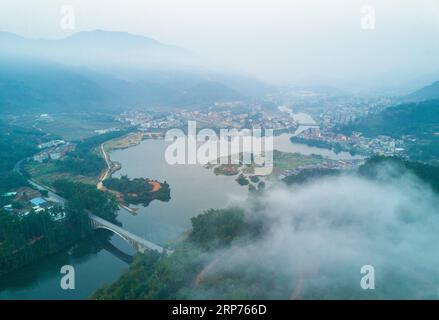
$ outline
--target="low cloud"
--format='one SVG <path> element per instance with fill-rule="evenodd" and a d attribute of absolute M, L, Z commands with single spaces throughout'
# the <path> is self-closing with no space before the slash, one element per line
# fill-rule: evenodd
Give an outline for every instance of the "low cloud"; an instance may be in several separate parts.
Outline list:
<path fill-rule="evenodd" d="M 307 184 L 290 187 L 283 185 L 273 189 L 247 207 L 250 217 L 262 217 L 268 224 L 268 231 L 261 240 L 245 245 L 237 243 L 225 252 L 218 253 L 215 264 L 205 277 L 232 273 L 242 279 L 263 279 L 250 285 L 266 285 L 262 298 L 306 299 L 311 298 L 333 299 L 338 298 L 377 298 L 384 299 L 407 298 L 439 298 L 439 254 L 437 246 L 439 222 L 439 200 L 432 190 L 412 175 L 406 174 L 395 177 L 395 171 L 386 167 L 378 180 L 371 180 L 354 174 L 320 179 Z M 362 290 L 360 284 L 363 275 L 359 272 L 363 265 L 372 265 L 375 269 L 375 290 Z M 272 278 L 268 286 L 264 278 Z"/>

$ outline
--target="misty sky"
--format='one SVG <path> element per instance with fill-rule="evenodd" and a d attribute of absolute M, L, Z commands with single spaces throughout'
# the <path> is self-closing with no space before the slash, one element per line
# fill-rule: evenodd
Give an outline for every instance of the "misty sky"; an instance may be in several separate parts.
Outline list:
<path fill-rule="evenodd" d="M 393 0 L 366 1 L 352 0 L 191 0 L 107 0 L 103 1 L 75 0 L 66 1 L 50 0 L 29 1 L 25 0 L 1 0 L 0 5 L 0 30 L 17 33 L 24 36 L 46 38 L 58 38 L 66 36 L 73 31 L 60 29 L 61 9 L 62 5 L 74 5 L 76 16 L 76 31 L 99 29 L 125 31 L 150 37 L 165 43 L 180 46 L 208 58 L 213 65 L 224 65 L 260 76 L 265 79 L 278 81 L 304 79 L 343 79 L 351 81 L 358 78 L 371 77 L 376 81 L 389 79 L 396 82 L 402 76 L 419 77 L 439 71 L 439 0 L 419 0 L 415 1 Z M 364 31 L 361 27 L 362 9 L 363 5 L 373 5 L 376 13 L 376 29 Z"/>

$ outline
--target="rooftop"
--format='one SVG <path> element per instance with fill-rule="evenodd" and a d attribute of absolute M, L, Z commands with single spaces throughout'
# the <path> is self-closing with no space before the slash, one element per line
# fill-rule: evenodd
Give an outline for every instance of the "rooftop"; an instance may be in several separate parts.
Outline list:
<path fill-rule="evenodd" d="M 33 204 L 33 205 L 38 206 L 45 203 L 47 201 L 40 197 L 36 197 L 38 198 L 34 198 L 29 201 Z"/>

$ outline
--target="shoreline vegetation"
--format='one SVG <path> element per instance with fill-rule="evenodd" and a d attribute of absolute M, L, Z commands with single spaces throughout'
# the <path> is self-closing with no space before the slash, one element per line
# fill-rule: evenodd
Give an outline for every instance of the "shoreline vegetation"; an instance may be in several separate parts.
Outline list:
<path fill-rule="evenodd" d="M 204 167 L 209 170 L 213 168 L 213 173 L 218 176 L 234 177 L 236 182 L 243 187 L 248 187 L 249 192 L 254 192 L 257 190 L 262 190 L 265 186 L 265 181 L 261 181 L 267 177 L 255 175 L 254 165 L 235 164 L 223 164 L 215 165 L 210 163 L 204 166 Z"/>
<path fill-rule="evenodd" d="M 367 155 L 358 150 L 350 148 L 348 148 L 339 143 L 333 143 L 321 140 L 311 139 L 307 139 L 300 137 L 295 136 L 291 136 L 289 140 L 293 143 L 302 144 L 311 147 L 313 147 L 325 149 L 333 151 L 336 155 L 342 152 L 346 152 L 350 154 L 351 156 L 362 155 Z"/>
<path fill-rule="evenodd" d="M 66 250 L 77 242 L 93 235 L 87 212 L 91 211 L 98 216 L 110 221 L 115 221 L 117 210 L 117 204 L 114 197 L 98 190 L 91 185 L 65 180 L 57 180 L 54 184 L 56 189 L 67 201 L 64 208 L 57 205 L 50 209 L 42 212 L 31 211 L 26 215 L 15 215 L 0 209 L 0 245 L 0 276 L 7 274 L 26 266 L 35 261 Z M 63 216 L 63 219 L 53 219 L 54 216 Z"/>
<path fill-rule="evenodd" d="M 108 178 L 103 183 L 104 190 L 105 190 L 114 195 L 119 203 L 129 208 L 129 205 L 142 205 L 145 207 L 149 205 L 153 200 L 168 201 L 170 200 L 170 190 L 169 185 L 166 181 L 162 183 L 157 181 L 146 178 L 138 178 L 130 179 L 125 175 L 119 178 Z"/>
<path fill-rule="evenodd" d="M 212 170 L 215 175 L 220 176 L 233 177 L 240 186 L 248 187 L 249 191 L 251 192 L 265 189 L 266 183 L 270 180 L 275 179 L 286 172 L 305 166 L 315 166 L 323 164 L 327 159 L 319 155 L 303 155 L 298 153 L 282 152 L 274 149 L 273 154 L 273 165 L 272 172 L 268 175 L 257 175 L 255 169 L 258 167 L 254 164 L 245 164 L 242 162 L 243 156 L 241 152 L 239 156 L 240 162 L 239 164 L 221 164 L 219 159 L 216 164 L 210 162 L 204 166 L 207 170 Z"/>
<path fill-rule="evenodd" d="M 152 200 L 170 201 L 170 189 L 166 181 L 162 183 L 148 178 L 137 178 L 130 180 L 126 175 L 119 178 L 114 178 L 111 176 L 122 168 L 121 164 L 110 159 L 109 153 L 114 150 L 121 150 L 137 146 L 145 139 L 156 139 L 162 137 L 161 133 L 152 133 L 134 132 L 102 143 L 99 148 L 102 157 L 106 163 L 106 168 L 102 171 L 97 184 L 97 189 L 114 195 L 120 207 L 132 214 L 137 214 L 138 208 L 131 208 L 130 205 L 139 205 L 148 206 Z"/>
<path fill-rule="evenodd" d="M 232 298 L 250 288 L 244 298 L 266 298 L 267 287 L 272 281 L 271 275 L 256 269 L 249 273 L 249 277 L 244 277 L 236 272 L 228 273 L 221 269 L 215 260 L 205 259 L 227 250 L 234 243 L 247 244 L 263 238 L 267 220 L 246 219 L 245 212 L 239 208 L 228 208 L 219 210 L 209 210 L 191 219 L 193 228 L 175 244 L 176 249 L 171 256 L 161 256 L 155 252 L 148 252 L 144 255 L 138 253 L 129 268 L 117 281 L 96 291 L 91 298 L 98 299 L 152 299 L 205 298 L 206 292 L 211 292 L 212 288 L 219 289 L 223 298 Z M 67 218 L 61 222 L 49 222 L 47 213 L 39 214 L 31 213 L 27 218 L 0 213 L 1 225 L 7 228 L 0 228 L 0 270 L 8 272 L 20 267 L 22 263 L 28 264 L 65 248 L 85 237 L 93 234 L 85 210 L 91 210 L 107 220 L 114 221 L 116 217 L 118 204 L 114 195 L 97 190 L 96 184 L 85 184 L 64 179 L 58 180 L 52 185 L 68 202 L 66 208 Z M 90 154 L 97 156 L 100 160 L 95 163 L 100 164 L 98 172 L 93 168 L 94 177 L 102 178 L 102 186 L 107 185 L 120 190 L 139 200 L 138 190 L 156 195 L 166 189 L 165 184 L 145 178 L 130 179 L 126 176 L 117 179 L 108 174 L 112 168 L 117 169 L 117 163 L 112 162 L 107 154 L 112 143 L 120 148 L 125 148 L 138 145 L 144 137 L 133 133 L 119 133 L 119 137 L 97 136 L 83 141 L 70 161 L 78 165 L 70 170 L 83 170 L 84 160 Z M 438 192 L 439 170 L 435 167 L 388 158 L 375 158 L 368 160 L 366 164 L 359 168 L 358 173 L 371 179 L 380 179 L 380 166 L 390 162 L 402 172 L 410 171 Z M 274 152 L 274 172 L 300 166 L 316 164 L 326 161 L 323 157 Z M 332 171 L 312 169 L 290 179 L 284 180 L 288 184 L 301 183 L 327 175 L 333 175 Z M 266 184 L 249 170 L 235 175 L 239 179 L 242 175 L 252 183 Z M 295 288 L 281 286 L 279 297 L 284 297 Z M 132 188 L 137 195 L 128 194 L 126 187 Z M 126 287 L 132 288 L 129 293 L 123 292 Z M 103 158 L 99 157 L 99 148 L 101 149 Z M 68 170 L 69 166 L 63 165 L 64 170 Z M 253 286 L 254 283 L 263 283 L 259 286 Z M 12 171 L 12 165 L 6 169 Z M 228 285 L 232 279 L 233 286 Z M 18 255 L 13 257 L 12 252 Z M 215 167 L 205 166 L 210 169 Z"/>
<path fill-rule="evenodd" d="M 33 210 L 26 215 L 12 214 L 0 207 L 0 272 L 0 277 L 26 266 L 36 261 L 58 253 L 69 248 L 77 242 L 93 235 L 93 231 L 90 224 L 87 211 L 91 211 L 99 216 L 116 224 L 117 209 L 119 205 L 114 193 L 104 192 L 96 187 L 96 182 L 103 178 L 103 168 L 110 163 L 108 158 L 100 157 L 98 149 L 103 147 L 106 143 L 118 141 L 116 147 L 130 147 L 140 143 L 143 138 L 153 137 L 157 135 L 142 135 L 140 140 L 137 138 L 133 140 L 132 129 L 125 130 L 94 136 L 78 142 L 76 150 L 66 155 L 64 159 L 39 163 L 29 160 L 38 150 L 35 146 L 43 141 L 50 140 L 53 136 L 30 129 L 25 131 L 19 127 L 6 125 L 0 122 L 0 126 L 5 126 L 0 134 L 0 142 L 8 140 L 9 149 L 5 148 L 9 155 L 6 162 L 1 167 L 4 179 L 0 179 L 2 192 L 14 194 L 14 190 L 25 187 L 32 191 L 33 186 L 27 181 L 34 181 L 39 184 L 43 185 L 64 197 L 67 201 L 64 209 L 56 206 L 52 209 L 37 213 Z M 170 191 L 169 186 L 145 179 L 137 179 L 147 183 L 147 190 L 152 192 L 156 198 L 166 190 Z M 114 172 L 120 169 L 120 164 L 111 162 L 110 167 Z M 52 218 L 62 211 L 65 219 L 57 220 Z M 3 202 L 8 199 L 2 197 Z M 26 143 L 22 143 L 26 137 Z"/>
<path fill-rule="evenodd" d="M 248 210 L 238 207 L 231 207 L 223 209 L 210 209 L 191 219 L 191 228 L 179 242 L 174 244 L 175 252 L 169 256 L 163 256 L 154 251 L 136 255 L 133 262 L 125 272 L 114 283 L 104 285 L 93 294 L 89 299 L 106 300 L 149 300 L 160 299 L 164 300 L 183 299 L 234 299 L 238 297 L 242 299 L 287 299 L 300 293 L 304 297 L 315 297 L 315 291 L 306 292 L 302 288 L 303 279 L 301 275 L 296 279 L 287 280 L 290 271 L 275 271 L 263 263 L 243 264 L 241 259 L 233 259 L 233 252 L 262 240 L 269 232 L 272 221 L 259 214 L 257 205 Z M 401 170 L 401 174 L 409 172 L 431 186 L 435 192 L 439 192 L 439 168 L 396 158 L 375 157 L 370 159 L 358 169 L 357 174 L 367 179 L 378 181 L 390 181 L 396 177 L 380 177 L 380 169 L 384 166 L 392 165 Z M 334 176 L 340 172 L 332 170 L 314 169 L 305 171 L 301 175 L 284 180 L 288 185 L 301 184 L 327 176 Z M 338 286 L 337 293 L 341 296 L 345 295 L 345 286 Z M 351 291 L 355 298 L 362 298 L 362 292 Z M 318 297 L 323 299 L 328 296 L 328 292 L 318 293 Z M 131 288 L 127 292 L 124 288 Z"/>

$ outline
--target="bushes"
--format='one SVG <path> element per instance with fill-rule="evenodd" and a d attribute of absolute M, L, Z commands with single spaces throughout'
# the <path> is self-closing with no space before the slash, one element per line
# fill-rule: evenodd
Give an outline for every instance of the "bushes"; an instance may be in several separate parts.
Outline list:
<path fill-rule="evenodd" d="M 54 182 L 54 186 L 58 193 L 68 200 L 69 206 L 81 211 L 87 210 L 98 216 L 110 221 L 114 221 L 116 217 L 116 213 L 118 209 L 117 203 L 114 197 L 96 189 L 97 186 L 80 183 L 72 182 L 65 180 L 58 180 Z"/>
<path fill-rule="evenodd" d="M 428 184 L 437 192 L 439 192 L 439 167 L 437 166 L 430 165 L 417 162 L 413 162 L 405 160 L 395 157 L 388 157 L 376 156 L 367 160 L 367 162 L 359 168 L 359 174 L 368 178 L 375 179 L 379 177 L 380 169 L 385 166 L 391 166 L 395 169 L 394 174 L 398 176 L 399 175 L 407 171 L 412 173 L 422 180 L 424 182 Z"/>
<path fill-rule="evenodd" d="M 124 202 L 131 204 L 141 204 L 144 206 L 148 206 L 150 202 L 156 199 L 162 201 L 170 201 L 170 188 L 166 181 L 164 183 L 160 183 L 160 189 L 156 191 L 151 192 L 153 188 L 151 184 L 150 185 L 150 180 L 141 178 L 130 179 L 125 175 L 120 178 L 110 178 L 104 181 L 104 186 L 109 189 L 116 191 L 122 194 Z"/>
<path fill-rule="evenodd" d="M 244 213 L 242 209 L 235 208 L 237 209 L 219 210 L 209 210 L 205 213 L 191 219 L 193 229 L 191 235 L 191 240 L 207 250 L 213 249 L 230 244 L 234 238 L 238 236 L 243 232 L 244 220 Z"/>
<path fill-rule="evenodd" d="M 228 245 L 233 241 L 247 234 L 252 227 L 245 222 L 243 210 L 238 208 L 216 210 L 212 209 L 192 219 L 193 230 L 190 237 L 179 244 L 171 256 L 161 255 L 156 252 L 148 252 L 144 254 L 138 254 L 127 272 L 122 275 L 118 281 L 97 291 L 91 298 L 96 299 L 186 299 L 194 295 L 194 280 L 202 269 L 210 262 L 206 250 L 210 252 Z"/>
<path fill-rule="evenodd" d="M 32 212 L 23 217 L 14 215 L 0 210 L 0 275 L 7 273 L 30 263 L 38 259 L 57 252 L 67 247 L 86 235 L 90 232 L 90 225 L 87 216 L 82 212 L 70 209 L 66 209 L 66 219 L 62 221 L 53 221 L 49 212 L 44 212 L 38 213 Z"/>

